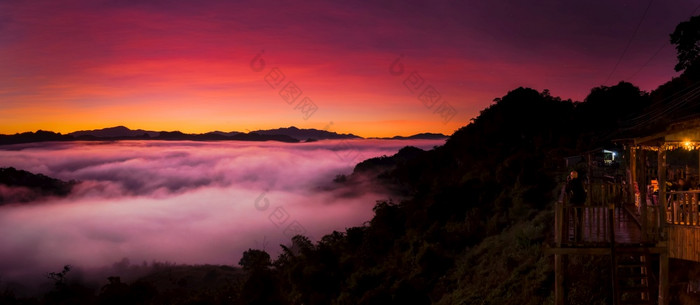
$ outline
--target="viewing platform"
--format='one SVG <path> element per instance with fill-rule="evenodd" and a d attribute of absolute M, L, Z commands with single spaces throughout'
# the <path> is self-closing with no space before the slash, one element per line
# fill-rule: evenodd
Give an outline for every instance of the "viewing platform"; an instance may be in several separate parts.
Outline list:
<path fill-rule="evenodd" d="M 555 205 L 554 239 L 547 252 L 555 256 L 555 304 L 560 305 L 566 304 L 565 273 L 568 255 L 604 255 L 610 258 L 612 267 L 610 284 L 613 292 L 613 304 L 652 304 L 667 305 L 669 301 L 669 258 L 696 262 L 700 262 L 700 118 L 670 125 L 666 130 L 649 135 L 618 140 L 614 142 L 625 147 L 614 175 L 599 175 L 592 153 L 574 158 L 580 160 L 576 165 L 566 165 L 584 171 L 586 198 L 585 204 L 571 205 L 563 186 L 561 195 Z"/>

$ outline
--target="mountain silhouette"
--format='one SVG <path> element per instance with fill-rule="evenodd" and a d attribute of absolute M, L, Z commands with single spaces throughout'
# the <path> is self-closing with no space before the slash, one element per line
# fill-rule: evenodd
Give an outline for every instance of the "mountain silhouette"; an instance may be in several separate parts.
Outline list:
<path fill-rule="evenodd" d="M 252 132 L 263 135 L 285 135 L 296 139 L 300 141 L 308 140 L 309 139 L 313 140 L 336 139 L 361 139 L 362 137 L 352 134 L 341 134 L 327 131 L 323 130 L 311 129 L 300 129 L 294 126 L 289 126 L 291 127 L 283 128 L 264 130 L 257 130 Z"/>
<path fill-rule="evenodd" d="M 56 141 L 68 141 L 75 140 L 75 138 L 71 136 L 61 134 L 49 131 L 39 130 L 35 132 L 29 132 L 19 133 L 12 135 L 0 135 L 0 145 L 9 144 L 31 143 L 33 142 Z"/>
<path fill-rule="evenodd" d="M 385 137 L 371 138 L 374 139 L 384 139 L 405 140 L 409 140 L 424 139 L 428 140 L 439 139 L 443 139 L 448 140 L 449 136 L 439 133 L 418 133 L 420 134 L 416 134 L 409 136 L 403 136 Z"/>
<path fill-rule="evenodd" d="M 116 126 L 107 128 L 92 130 L 85 130 L 68 133 L 68 135 L 75 137 L 88 136 L 92 136 L 100 138 L 109 138 L 132 137 L 140 137 L 146 134 L 150 137 L 158 137 L 161 132 L 141 130 L 143 129 L 132 130 L 124 126 Z"/>
<path fill-rule="evenodd" d="M 103 141 L 126 140 L 179 140 L 202 141 L 223 141 L 227 140 L 242 141 L 275 141 L 292 143 L 334 139 L 362 139 L 364 138 L 351 133 L 345 134 L 315 129 L 301 129 L 294 126 L 265 130 L 258 130 L 246 133 L 235 131 L 226 132 L 218 131 L 196 134 L 185 133 L 180 131 L 158 131 L 138 129 L 134 130 L 124 126 L 117 126 L 107 128 L 77 131 L 65 134 L 41 130 L 34 132 L 27 132 L 10 135 L 0 135 L 0 145 L 55 141 Z M 420 133 L 410 136 L 397 136 L 371 139 L 391 139 L 402 140 L 425 139 L 447 139 L 448 136 L 437 133 Z"/>
<path fill-rule="evenodd" d="M 180 140 L 203 141 L 221 141 L 225 140 L 246 141 L 275 141 L 291 143 L 299 142 L 301 140 L 282 134 L 261 134 L 255 133 L 225 132 L 217 131 L 200 134 L 190 134 L 179 131 L 152 131 L 139 129 L 135 130 L 130 129 L 124 126 L 118 126 L 102 129 L 77 131 L 65 135 L 49 131 L 40 130 L 36 132 L 28 132 L 11 135 L 0 135 L 0 145 L 40 142 L 55 141 L 100 141 L 123 140 Z"/>

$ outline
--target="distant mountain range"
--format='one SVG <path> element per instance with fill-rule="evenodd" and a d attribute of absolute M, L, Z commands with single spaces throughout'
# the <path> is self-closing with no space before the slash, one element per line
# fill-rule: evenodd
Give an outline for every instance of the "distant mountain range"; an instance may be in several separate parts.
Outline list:
<path fill-rule="evenodd" d="M 143 129 L 132 130 L 124 126 L 117 126 L 108 128 L 93 130 L 86 130 L 74 132 L 67 134 L 74 137 L 89 136 L 99 137 L 103 138 L 116 137 L 140 137 L 146 135 L 152 138 L 158 137 L 161 132 L 141 130 Z"/>
<path fill-rule="evenodd" d="M 296 127 L 292 126 L 291 127 L 274 129 L 266 130 L 257 130 L 252 132 L 264 135 L 284 135 L 292 137 L 301 141 L 305 141 L 309 139 L 315 140 L 334 139 L 361 139 L 362 137 L 352 134 L 340 134 L 323 130 L 311 129 L 300 129 Z"/>
<path fill-rule="evenodd" d="M 448 136 L 443 134 L 437 133 L 420 133 L 415 135 L 407 136 L 382 137 L 380 138 L 371 138 L 374 139 L 385 139 L 404 140 L 425 139 L 446 139 L 450 137 Z"/>
<path fill-rule="evenodd" d="M 292 143 L 331 139 L 362 139 L 362 137 L 352 134 L 344 134 L 314 129 L 300 129 L 294 126 L 267 130 L 258 130 L 246 133 L 234 131 L 229 132 L 215 131 L 199 134 L 190 134 L 177 131 L 152 131 L 139 129 L 133 130 L 123 126 L 117 126 L 103 129 L 77 131 L 66 134 L 40 130 L 33 132 L 18 133 L 13 135 L 0 135 L 0 145 L 52 141 L 94 141 L 117 140 L 177 140 L 210 141 L 232 140 L 239 141 L 276 141 Z M 380 138 L 385 139 L 446 139 L 447 135 L 432 133 L 422 133 L 407 137 L 398 136 L 390 138 Z"/>

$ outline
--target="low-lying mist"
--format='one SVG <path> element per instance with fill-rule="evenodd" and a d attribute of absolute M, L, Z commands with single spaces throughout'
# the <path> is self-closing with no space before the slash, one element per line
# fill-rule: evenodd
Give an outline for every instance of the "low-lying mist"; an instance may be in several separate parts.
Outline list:
<path fill-rule="evenodd" d="M 292 235 L 303 234 L 315 240 L 333 231 L 360 225 L 369 220 L 376 200 L 392 197 L 368 185 L 338 186 L 331 181 L 337 174 L 350 174 L 355 164 L 367 158 L 394 154 L 402 147 L 411 145 L 426 149 L 443 144 L 443 140 L 334 140 L 292 144 L 272 142 L 196 142 L 140 141 L 41 143 L 0 147 L 0 167 L 12 167 L 61 179 L 80 181 L 68 197 L 43 199 L 42 201 L 0 206 L 0 276 L 3 281 L 43 279 L 46 272 L 59 271 L 63 265 L 70 264 L 85 270 L 104 268 L 127 257 L 133 263 L 159 261 L 192 264 L 237 264 L 243 251 L 249 248 L 266 249 L 274 259 L 279 252 L 279 244 L 287 244 Z"/>

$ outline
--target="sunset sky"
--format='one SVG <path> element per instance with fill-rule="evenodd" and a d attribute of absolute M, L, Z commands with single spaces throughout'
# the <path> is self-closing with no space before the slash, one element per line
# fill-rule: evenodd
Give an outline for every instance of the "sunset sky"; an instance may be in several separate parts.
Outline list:
<path fill-rule="evenodd" d="M 42 129 L 63 132 L 123 125 L 134 129 L 177 130 L 188 132 L 256 130 L 292 126 L 320 129 L 369 137 L 434 132 L 449 134 L 466 124 L 495 99 L 520 86 L 545 89 L 565 99 L 582 100 L 594 86 L 614 85 L 621 80 L 630 81 L 648 92 L 674 76 L 675 52 L 668 39 L 677 24 L 700 12 L 697 1 L 537 1 L 380 1 L 97 1 L 79 0 L 57 1 L 30 1 L 0 0 L 0 132 L 5 134 Z"/>

